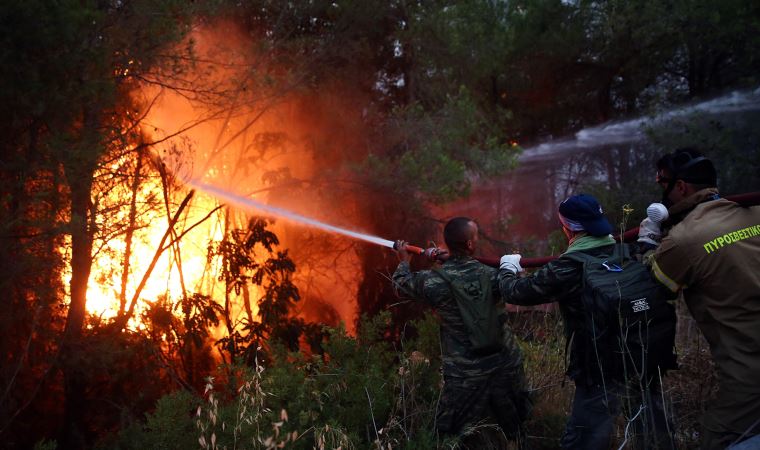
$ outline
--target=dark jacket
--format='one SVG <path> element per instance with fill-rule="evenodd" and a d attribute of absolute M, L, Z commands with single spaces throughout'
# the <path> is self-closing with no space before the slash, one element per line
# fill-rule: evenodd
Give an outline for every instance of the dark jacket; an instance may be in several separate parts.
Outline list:
<path fill-rule="evenodd" d="M 582 380 L 590 383 L 599 382 L 601 374 L 589 344 L 590 338 L 586 335 L 584 324 L 584 313 L 581 299 L 582 289 L 583 266 L 581 262 L 562 256 L 527 276 L 522 278 L 507 270 L 500 270 L 498 276 L 499 288 L 502 296 L 507 303 L 526 306 L 558 302 L 564 325 L 565 336 L 570 354 L 567 375 L 576 382 Z M 613 245 L 603 246 L 579 251 L 596 256 L 613 252 Z M 612 375 L 605 373 L 605 377 Z"/>

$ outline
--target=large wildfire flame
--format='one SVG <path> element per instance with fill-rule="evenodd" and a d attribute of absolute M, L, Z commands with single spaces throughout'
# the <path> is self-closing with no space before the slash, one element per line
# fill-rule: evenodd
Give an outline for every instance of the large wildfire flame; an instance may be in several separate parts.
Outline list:
<path fill-rule="evenodd" d="M 241 195 L 272 202 L 307 215 L 361 228 L 362 222 L 349 205 L 353 200 L 347 190 L 331 196 L 330 202 L 325 202 L 318 192 L 302 189 L 305 180 L 315 180 L 325 167 L 334 167 L 363 133 L 360 115 L 347 92 L 323 93 L 316 97 L 302 94 L 240 91 L 224 105 L 209 103 L 203 106 L 181 93 L 146 84 L 140 92 L 144 104 L 151 106 L 142 125 L 143 133 L 162 143 L 153 148 L 153 155 L 179 180 L 197 179 Z M 351 330 L 355 312 L 358 258 L 349 247 L 339 248 L 319 232 L 278 223 L 272 229 L 280 238 L 282 248 L 289 248 L 298 268 L 296 282 L 304 299 L 298 313 L 306 318 L 327 321 L 343 320 Z M 222 208 L 181 239 L 178 247 L 164 250 L 140 294 L 135 316 L 150 302 L 164 296 L 176 299 L 194 291 L 218 297 L 225 295 L 218 279 L 218 261 L 208 260 L 207 253 L 209 243 L 222 239 L 226 230 L 244 227 L 248 219 L 243 212 Z M 173 192 L 168 207 L 147 208 L 148 204 L 163 205 L 164 187 L 157 176 L 147 176 L 139 189 L 136 203 L 145 207 L 138 220 L 140 226 L 133 235 L 126 287 L 123 297 L 129 302 L 152 261 L 162 238 L 167 231 L 169 218 L 186 191 Z M 119 310 L 126 243 L 124 235 L 113 238 L 103 237 L 95 242 L 95 260 L 89 284 L 87 307 L 89 313 L 105 318 L 114 317 Z M 241 71 L 251 70 L 250 55 L 245 52 L 251 45 L 228 24 L 195 31 L 192 37 L 199 55 L 208 55 L 207 60 L 224 59 L 225 63 L 196 69 L 213 72 L 205 83 L 244 83 L 246 75 Z M 176 228 L 178 232 L 205 217 L 219 205 L 215 198 L 197 192 Z M 132 195 L 125 184 L 107 192 L 104 201 L 120 205 L 97 219 L 102 222 L 123 223 L 128 220 L 127 198 Z M 305 245 L 315 234 L 323 246 Z M 323 260 L 325 248 L 330 256 L 329 262 Z M 341 211 L 340 220 L 331 215 Z M 136 318 L 129 325 L 140 326 Z M 326 313 L 331 308 L 337 315 Z"/>

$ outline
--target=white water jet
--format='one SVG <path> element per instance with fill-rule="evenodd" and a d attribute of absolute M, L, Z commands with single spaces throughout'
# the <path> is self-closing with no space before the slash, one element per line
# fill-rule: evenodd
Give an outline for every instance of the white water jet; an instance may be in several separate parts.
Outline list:
<path fill-rule="evenodd" d="M 296 213 L 286 209 L 265 204 L 256 200 L 233 193 L 219 187 L 212 185 L 206 184 L 196 180 L 189 180 L 186 184 L 196 189 L 204 192 L 226 202 L 230 203 L 247 210 L 262 213 L 267 213 L 298 223 L 320 229 L 324 231 L 335 233 L 386 247 L 393 248 L 394 242 L 371 235 L 331 225 Z"/>
<path fill-rule="evenodd" d="M 645 116 L 624 121 L 612 122 L 580 130 L 572 137 L 552 141 L 526 148 L 519 159 L 521 163 L 550 159 L 559 155 L 575 153 L 605 145 L 632 143 L 646 138 L 644 126 L 663 124 L 671 120 L 696 113 L 717 114 L 760 110 L 760 88 L 751 91 L 735 92 L 715 99 L 677 108 L 652 116 Z M 270 214 L 293 222 L 390 248 L 394 247 L 394 241 L 332 225 L 304 216 L 283 208 L 266 204 L 221 188 L 192 179 L 185 183 L 190 186 L 224 201 L 250 211 Z"/>
<path fill-rule="evenodd" d="M 733 113 L 760 110 L 760 88 L 750 91 L 736 91 L 721 97 L 687 106 L 677 108 L 651 116 L 644 116 L 624 121 L 610 122 L 600 125 L 583 129 L 575 133 L 574 137 L 560 139 L 525 148 L 519 159 L 520 162 L 543 160 L 551 158 L 559 154 L 570 154 L 605 145 L 624 144 L 646 139 L 645 126 L 658 125 L 696 113 L 712 114 Z"/>

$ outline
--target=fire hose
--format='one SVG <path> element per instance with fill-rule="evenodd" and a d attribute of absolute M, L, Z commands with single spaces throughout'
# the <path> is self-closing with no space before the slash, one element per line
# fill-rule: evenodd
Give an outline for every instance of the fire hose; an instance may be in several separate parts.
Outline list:
<path fill-rule="evenodd" d="M 723 197 L 726 199 L 734 202 L 744 207 L 760 205 L 760 192 L 752 192 Z M 439 255 L 446 254 L 445 250 L 442 250 L 435 247 L 426 249 L 424 248 L 407 244 L 406 249 L 408 252 L 420 255 L 424 255 L 433 261 Z M 520 265 L 525 268 L 535 268 L 540 267 L 558 258 L 559 256 L 548 256 L 528 258 L 524 257 L 520 259 Z M 613 236 L 617 241 L 628 242 L 633 242 L 638 238 L 639 226 L 627 230 L 624 233 Z M 486 265 L 494 267 L 499 267 L 499 257 L 476 257 L 477 260 Z"/>

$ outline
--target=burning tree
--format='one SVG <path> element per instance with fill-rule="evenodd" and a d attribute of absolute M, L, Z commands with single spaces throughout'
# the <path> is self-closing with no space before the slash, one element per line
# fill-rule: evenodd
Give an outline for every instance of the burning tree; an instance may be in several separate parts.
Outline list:
<path fill-rule="evenodd" d="M 422 243 L 434 236 L 455 200 L 469 195 L 472 185 L 512 169 L 518 150 L 514 142 L 561 135 L 598 121 L 645 110 L 663 98 L 671 101 L 756 80 L 757 60 L 757 6 L 748 2 L 686 2 L 671 6 L 622 2 L 412 2 L 216 1 L 136 0 L 96 2 L 5 2 L 1 7 L 0 93 L 0 286 L 4 291 L 0 329 L 0 437 L 11 446 L 29 446 L 35 429 L 60 430 L 61 447 L 79 448 L 124 417 L 140 417 L 156 397 L 173 388 L 199 389 L 218 361 L 248 360 L 273 335 L 296 350 L 305 330 L 315 349 L 323 345 L 321 329 L 308 321 L 347 322 L 348 333 L 360 333 L 354 323 L 359 311 L 373 314 L 387 308 L 393 297 L 386 275 L 396 260 L 388 251 L 284 224 L 254 220 L 182 185 L 190 178 L 291 208 L 319 219 L 389 237 L 401 236 Z M 550 174 L 530 197 L 519 188 L 504 195 L 523 196 L 533 209 L 557 195 L 557 174 Z M 646 156 L 607 158 L 608 172 L 631 178 L 626 168 L 647 166 Z M 395 307 L 385 340 L 398 339 L 411 312 Z M 483 194 L 477 214 L 495 213 L 503 220 L 502 200 Z M 630 189 L 620 179 L 610 179 L 602 190 Z M 756 174 L 755 160 L 747 158 L 746 171 Z"/>
<path fill-rule="evenodd" d="M 8 52 L 3 55 L 4 80 L 12 82 L 4 92 L 2 168 L 0 181 L 3 185 L 2 216 L 2 284 L 10 294 L 6 299 L 3 329 L 3 389 L 0 430 L 27 422 L 19 418 L 38 415 L 37 410 L 55 411 L 56 397 L 64 399 L 65 411 L 59 423 L 54 414 L 40 415 L 52 419 L 44 428 L 61 428 L 61 446 L 73 448 L 83 446 L 87 432 L 83 427 L 85 386 L 78 368 L 86 356 L 87 290 L 98 242 L 126 231 L 102 228 L 101 218 L 114 206 L 101 202 L 113 184 L 122 182 L 131 166 L 136 190 L 149 157 L 139 125 L 151 104 L 142 104 L 132 97 L 141 76 L 159 67 L 166 74 L 179 74 L 183 53 L 164 54 L 167 45 L 175 44 L 189 29 L 193 9 L 176 2 L 148 1 L 92 4 L 27 2 L 2 6 L 3 22 L 15 24 L 5 36 Z M 62 374 L 63 390 L 58 390 L 58 371 Z M 67 271 L 68 283 L 61 281 Z"/>

